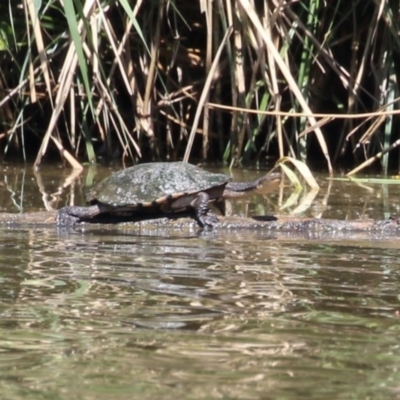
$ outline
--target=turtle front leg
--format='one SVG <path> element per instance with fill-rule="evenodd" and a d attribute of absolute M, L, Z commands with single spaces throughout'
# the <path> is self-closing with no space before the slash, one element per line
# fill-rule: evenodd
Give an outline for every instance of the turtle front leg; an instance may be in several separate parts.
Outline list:
<path fill-rule="evenodd" d="M 81 221 L 93 218 L 100 213 L 100 209 L 97 204 L 89 207 L 67 206 L 62 208 L 58 210 L 57 217 L 57 226 L 72 226 Z"/>
<path fill-rule="evenodd" d="M 211 212 L 209 206 L 209 195 L 204 192 L 199 192 L 196 197 L 191 203 L 191 205 L 195 211 L 195 217 L 197 221 L 201 227 L 212 227 L 216 225 L 219 221 L 216 215 Z"/>

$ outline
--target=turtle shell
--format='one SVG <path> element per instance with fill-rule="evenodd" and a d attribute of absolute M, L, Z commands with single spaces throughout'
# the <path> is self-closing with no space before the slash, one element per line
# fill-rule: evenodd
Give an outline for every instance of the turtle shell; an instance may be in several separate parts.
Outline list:
<path fill-rule="evenodd" d="M 116 208 L 121 207 L 149 207 L 155 204 L 162 204 L 168 200 L 175 199 L 191 194 L 202 191 L 206 191 L 220 186 L 224 186 L 231 180 L 228 176 L 205 171 L 200 168 L 188 163 L 180 162 L 157 162 L 141 164 L 117 172 L 111 175 L 89 190 L 86 195 L 86 199 L 88 203 L 102 203 Z"/>

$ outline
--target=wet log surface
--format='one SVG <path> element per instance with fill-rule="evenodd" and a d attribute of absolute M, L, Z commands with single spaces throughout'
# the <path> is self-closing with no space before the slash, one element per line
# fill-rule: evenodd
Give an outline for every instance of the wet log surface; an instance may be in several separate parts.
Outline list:
<path fill-rule="evenodd" d="M 259 230 L 267 232 L 277 232 L 301 235 L 308 234 L 333 234 L 341 236 L 348 236 L 359 233 L 369 236 L 374 235 L 393 237 L 400 236 L 400 226 L 397 219 L 379 220 L 366 219 L 352 220 L 321 219 L 315 218 L 303 218 L 292 216 L 279 216 L 265 216 L 243 217 L 235 216 L 225 217 L 219 216 L 219 223 L 211 230 L 217 232 L 231 230 Z M 189 229 L 199 230 L 197 223 L 190 217 L 172 218 L 164 218 L 118 223 L 123 221 L 94 221 L 95 223 L 86 223 L 71 227 L 57 228 L 74 230 L 83 227 L 93 229 L 110 229 L 114 230 L 119 227 L 126 229 L 154 230 Z M 0 213 L 0 226 L 12 228 L 34 227 L 39 228 L 56 227 L 56 211 L 47 211 L 21 214 Z"/>

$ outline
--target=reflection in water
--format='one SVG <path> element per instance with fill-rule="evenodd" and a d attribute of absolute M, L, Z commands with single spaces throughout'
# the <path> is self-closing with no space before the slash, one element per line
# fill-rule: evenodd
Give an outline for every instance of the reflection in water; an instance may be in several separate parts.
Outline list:
<path fill-rule="evenodd" d="M 339 398 L 400 398 L 399 373 L 400 350 L 398 345 L 400 309 L 398 289 L 400 279 L 397 238 L 304 238 L 274 233 L 242 231 L 220 232 L 199 232 L 195 230 L 138 232 L 123 228 L 91 229 L 58 232 L 54 229 L 0 228 L 0 380 L 3 398 L 108 399 L 112 398 L 171 399 L 179 398 L 192 399 L 228 398 L 237 399 L 291 398 L 306 399 Z M 330 188 L 322 181 L 320 197 L 307 212 L 335 218 L 363 216 L 383 218 L 385 213 L 396 209 L 388 198 L 382 199 L 381 192 L 376 186 L 369 192 L 335 181 Z M 1 203 L 4 210 L 18 212 L 15 203 L 24 211 L 45 208 L 33 176 L 26 175 L 23 195 L 20 176 L 16 174 L 13 186 L 0 186 Z M 256 203 L 244 202 L 236 205 L 238 213 L 269 212 Z M 42 179 L 42 187 L 54 194 L 62 184 L 50 175 Z M 60 202 L 80 201 L 79 195 L 71 190 Z M 280 205 L 280 193 L 271 199 L 271 205 Z M 389 199 L 400 197 L 392 185 Z M 83 187 L 83 181 L 77 181 L 74 187 Z M 10 192 L 19 201 L 11 202 Z"/>
<path fill-rule="evenodd" d="M 108 398 L 118 396 L 128 398 L 138 392 L 142 398 L 171 398 L 185 394 L 185 398 L 259 398 L 292 397 L 309 399 L 331 394 L 345 397 L 350 393 L 359 398 L 394 395 L 398 380 L 398 300 L 399 266 L 397 250 L 339 242 L 325 243 L 303 240 L 278 240 L 260 233 L 242 232 L 219 234 L 208 232 L 202 234 L 171 232 L 170 236 L 140 236 L 124 230 L 59 233 L 55 230 L 2 230 L 0 234 L 1 259 L 0 264 L 0 316 L 1 380 L 8 398 L 37 398 L 39 393 L 51 397 Z"/>
<path fill-rule="evenodd" d="M 400 209 L 397 199 L 399 194 L 399 184 L 384 185 L 375 182 L 367 183 L 360 183 L 349 181 L 333 181 L 321 175 L 317 182 L 320 186 L 320 191 L 316 193 L 311 191 L 305 186 L 303 190 L 299 191 L 289 185 L 288 179 L 283 179 L 281 186 L 275 192 L 232 201 L 232 213 L 238 215 L 268 215 L 280 213 L 326 218 L 349 219 L 365 218 L 386 219 L 391 215 L 399 215 Z M 97 166 L 92 166 L 81 172 L 77 172 L 59 167 L 45 166 L 35 172 L 31 166 L 24 168 L 12 165 L 2 165 L 0 169 L 0 211 L 17 213 L 44 210 L 58 209 L 66 205 L 85 205 L 84 193 L 87 188 L 92 186 L 122 167 L 118 166 L 112 168 Z M 263 170 L 235 170 L 208 168 L 215 172 L 222 172 L 228 175 L 232 174 L 234 181 L 252 181 L 267 171 Z M 398 181 L 393 179 L 392 184 Z"/>

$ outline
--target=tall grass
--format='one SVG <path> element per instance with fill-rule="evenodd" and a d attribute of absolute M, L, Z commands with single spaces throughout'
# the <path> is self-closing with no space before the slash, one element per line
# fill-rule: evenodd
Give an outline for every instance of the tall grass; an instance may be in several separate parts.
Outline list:
<path fill-rule="evenodd" d="M 83 161 L 94 163 L 101 158 L 130 160 L 179 159 L 223 160 L 230 164 L 273 160 L 287 155 L 311 162 L 322 161 L 331 172 L 333 165 L 344 162 L 356 165 L 368 159 L 380 161 L 384 171 L 400 162 L 399 152 L 394 144 L 399 137 L 397 121 L 400 71 L 399 4 L 381 0 L 364 0 L 328 2 L 317 0 L 300 1 L 202 0 L 197 3 L 184 0 L 129 0 L 44 1 L 24 0 L 20 2 L 1 2 L 0 7 L 3 17 L 0 27 L 0 122 L 0 147 L 4 157 L 34 158 L 36 166 L 57 154 L 74 168 L 80 168 Z M 372 158 L 382 150 L 383 157 Z"/>

